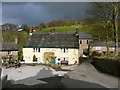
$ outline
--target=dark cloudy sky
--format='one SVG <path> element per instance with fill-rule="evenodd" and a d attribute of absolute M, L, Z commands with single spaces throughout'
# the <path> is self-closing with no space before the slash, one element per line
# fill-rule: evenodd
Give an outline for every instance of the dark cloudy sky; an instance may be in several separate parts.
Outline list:
<path fill-rule="evenodd" d="M 2 5 L 2 23 L 9 23 L 7 22 L 11 23 L 16 24 L 22 25 L 20 24 L 36 25 L 42 22 L 48 22 L 53 20 L 57 20 L 62 18 L 69 19 L 73 18 L 77 19 L 75 18 L 79 18 L 81 19 L 85 17 L 85 11 L 87 8 L 89 4 L 88 2 L 74 2 L 76 3 L 70 2 L 43 2 L 45 3 L 41 2 L 37 2 L 35 3 L 29 2 L 31 3 L 20 2 L 14 3 L 16 2 L 3 2 Z"/>

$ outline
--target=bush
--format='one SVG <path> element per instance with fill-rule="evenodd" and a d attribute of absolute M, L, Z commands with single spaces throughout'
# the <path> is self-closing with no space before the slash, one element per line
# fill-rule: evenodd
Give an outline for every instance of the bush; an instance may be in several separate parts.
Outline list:
<path fill-rule="evenodd" d="M 79 64 L 83 62 L 84 62 L 84 58 L 83 57 L 79 57 Z"/>
<path fill-rule="evenodd" d="M 92 57 L 97 56 L 99 57 L 103 55 L 102 53 L 97 51 L 93 51 L 91 54 Z"/>
<path fill-rule="evenodd" d="M 95 58 L 94 57 L 93 62 L 92 64 L 96 67 L 95 68 L 102 72 L 110 74 L 115 76 L 119 76 L 120 78 L 120 60 L 109 59 L 101 58 Z"/>
<path fill-rule="evenodd" d="M 37 61 L 35 54 L 33 57 L 33 62 L 36 61 Z"/>
<path fill-rule="evenodd" d="M 21 52 L 19 56 L 18 55 L 18 60 L 21 60 L 22 62 L 23 58 L 23 54 Z"/>
<path fill-rule="evenodd" d="M 10 60 L 8 61 L 12 60 L 13 56 L 14 55 L 9 55 L 8 59 Z"/>

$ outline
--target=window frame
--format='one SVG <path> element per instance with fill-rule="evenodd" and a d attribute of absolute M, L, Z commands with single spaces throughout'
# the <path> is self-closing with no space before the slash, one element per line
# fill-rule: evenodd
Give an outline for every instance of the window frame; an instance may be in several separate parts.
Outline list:
<path fill-rule="evenodd" d="M 33 48 L 33 52 L 40 52 L 40 48 Z"/>
<path fill-rule="evenodd" d="M 101 50 L 101 48 L 102 47 L 98 46 L 97 45 L 96 50 Z"/>
<path fill-rule="evenodd" d="M 61 53 L 68 53 L 68 48 L 61 48 Z"/>
<path fill-rule="evenodd" d="M 86 44 L 89 44 L 89 40 L 88 41 L 87 39 Z"/>
<path fill-rule="evenodd" d="M 8 51 L 7 53 L 8 55 L 12 55 L 14 53 L 12 51 Z"/>
<path fill-rule="evenodd" d="M 80 40 L 79 43 L 82 44 L 82 40 Z"/>

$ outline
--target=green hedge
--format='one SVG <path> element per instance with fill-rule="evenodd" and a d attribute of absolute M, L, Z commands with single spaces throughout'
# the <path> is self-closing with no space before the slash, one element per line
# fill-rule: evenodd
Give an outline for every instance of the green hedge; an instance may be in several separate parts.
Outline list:
<path fill-rule="evenodd" d="M 102 59 L 94 58 L 92 63 L 95 67 L 97 69 L 102 72 L 116 76 L 119 76 L 120 78 L 120 60 L 104 59 Z"/>

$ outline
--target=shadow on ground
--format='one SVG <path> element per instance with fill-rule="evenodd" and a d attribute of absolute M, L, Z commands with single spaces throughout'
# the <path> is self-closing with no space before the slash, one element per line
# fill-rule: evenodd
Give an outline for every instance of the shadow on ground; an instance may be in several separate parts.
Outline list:
<path fill-rule="evenodd" d="M 79 80 L 72 79 L 66 76 L 56 76 L 52 74 L 52 70 L 48 69 L 47 70 L 45 69 L 42 70 L 40 70 L 38 74 L 35 76 L 31 77 L 16 81 L 13 81 L 9 80 L 7 84 L 6 88 L 2 89 L 3 90 L 7 90 L 11 88 L 17 89 L 20 88 L 104 88 L 104 90 L 110 90 L 98 84 L 94 83 L 87 82 Z"/>

